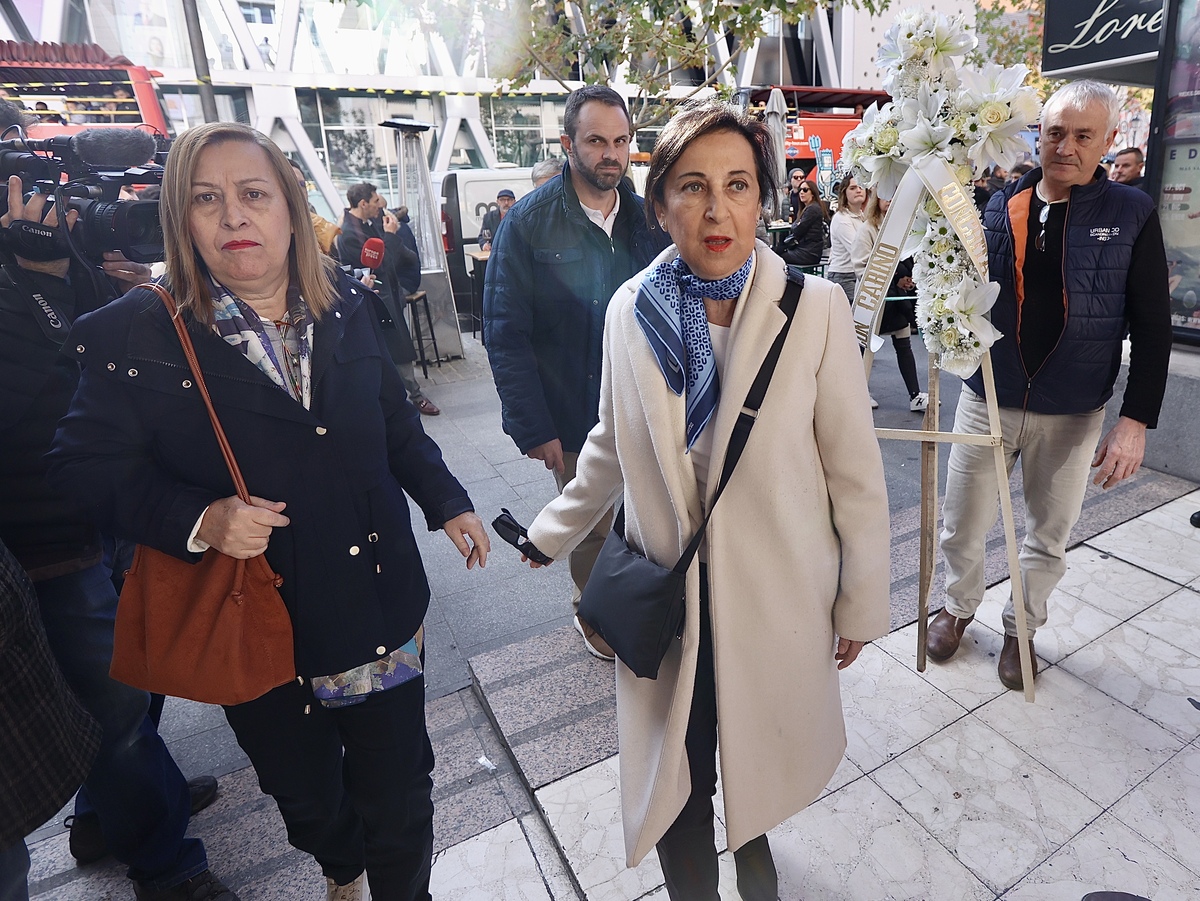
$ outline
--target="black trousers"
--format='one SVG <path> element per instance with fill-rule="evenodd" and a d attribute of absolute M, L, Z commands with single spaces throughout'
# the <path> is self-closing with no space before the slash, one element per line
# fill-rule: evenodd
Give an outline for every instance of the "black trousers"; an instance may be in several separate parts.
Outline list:
<path fill-rule="evenodd" d="M 700 638 L 696 676 L 685 741 L 691 782 L 691 793 L 681 813 L 656 846 L 669 897 L 674 901 L 718 901 L 718 858 L 715 845 L 715 814 L 713 803 L 716 787 L 717 717 L 709 593 L 706 567 L 701 565 Z M 761 835 L 734 852 L 739 894 L 746 901 L 778 901 L 778 880 L 766 835 Z"/>
<path fill-rule="evenodd" d="M 291 682 L 252 702 L 225 708 L 226 717 L 255 769 L 263 792 L 274 796 L 287 829 L 290 844 L 316 858 L 326 876 L 341 885 L 351 882 L 366 869 L 374 901 L 428 901 L 433 841 L 432 773 L 434 758 L 424 718 L 424 681 L 418 678 L 349 707 L 327 709 L 316 701 L 307 683 Z"/>

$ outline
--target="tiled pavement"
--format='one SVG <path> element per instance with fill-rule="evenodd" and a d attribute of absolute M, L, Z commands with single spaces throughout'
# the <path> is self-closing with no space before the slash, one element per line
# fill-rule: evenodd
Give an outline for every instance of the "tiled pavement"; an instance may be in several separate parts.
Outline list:
<path fill-rule="evenodd" d="M 1087 890 L 1120 889 L 1162 901 L 1200 898 L 1200 538 L 1187 519 L 1200 505 L 1200 491 L 1180 479 L 1148 472 L 1110 493 L 1089 492 L 1065 579 L 1051 600 L 1051 620 L 1036 638 L 1041 668 L 1034 706 L 1002 688 L 994 676 L 1005 584 L 994 586 L 954 661 L 915 673 L 915 502 L 911 448 L 894 441 L 884 448 L 892 497 L 894 633 L 869 647 L 842 680 L 850 747 L 823 798 L 771 833 L 784 899 L 1003 899 L 1077 901 Z M 617 787 L 613 683 L 609 666 L 586 656 L 568 622 L 566 567 L 530 574 L 500 546 L 484 574 L 463 574 L 442 536 L 420 536 L 432 583 L 427 717 L 436 752 L 437 849 L 432 894 L 448 901 L 666 898 L 653 854 L 636 870 L 624 869 Z M 218 802 L 194 818 L 191 832 L 205 839 L 214 868 L 245 899 L 320 899 L 324 881 L 312 860 L 289 847 L 274 804 L 260 792 L 218 709 L 169 700 L 161 729 L 184 772 L 222 775 Z M 425 423 L 489 520 L 502 504 L 527 521 L 554 491 L 541 465 L 522 460 L 499 428 L 497 405 L 479 346 L 467 339 L 467 357 L 432 372 L 430 394 L 446 413 Z M 133 897 L 119 867 L 110 862 L 75 869 L 57 820 L 33 836 L 33 897 L 94 901 Z M 883 404 L 877 425 L 913 424 L 905 414 L 887 413 L 896 388 L 877 365 L 871 387 Z M 992 540 L 988 582 L 1003 577 L 1003 541 Z M 722 854 L 722 898 L 736 900 L 730 854 Z M 942 387 L 952 411 L 951 381 Z"/>

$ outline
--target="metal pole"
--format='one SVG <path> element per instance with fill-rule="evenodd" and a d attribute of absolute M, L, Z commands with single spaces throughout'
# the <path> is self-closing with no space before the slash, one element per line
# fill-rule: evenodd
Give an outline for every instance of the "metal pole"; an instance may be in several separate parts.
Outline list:
<path fill-rule="evenodd" d="M 202 110 L 205 122 L 218 122 L 219 118 L 201 29 L 196 0 L 183 0 L 183 7 L 200 97 Z"/>

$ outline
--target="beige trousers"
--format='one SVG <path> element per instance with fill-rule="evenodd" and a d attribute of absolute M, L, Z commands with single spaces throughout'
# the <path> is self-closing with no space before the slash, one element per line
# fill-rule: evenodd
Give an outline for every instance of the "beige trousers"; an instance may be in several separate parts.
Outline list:
<path fill-rule="evenodd" d="M 607 512 L 592 530 L 570 555 L 569 564 L 571 575 L 575 586 L 572 601 L 575 612 L 578 612 L 579 601 L 583 588 L 586 584 L 608 533 L 612 525 L 612 511 Z M 563 453 L 564 473 L 553 472 L 559 493 L 575 476 L 579 453 Z"/>
<path fill-rule="evenodd" d="M 1010 476 L 1019 457 L 1022 465 L 1022 489 L 1026 511 L 1026 532 L 1018 557 L 1030 634 L 1047 622 L 1047 599 L 1066 571 L 1065 551 L 1072 528 L 1079 518 L 1093 456 L 1103 427 L 1104 409 L 1082 414 L 1044 414 L 1003 407 L 999 409 L 1005 461 Z M 998 491 L 993 448 L 955 444 L 950 451 L 940 544 L 946 563 L 946 611 L 960 618 L 974 616 L 985 591 L 985 539 L 998 515 Z M 957 408 L 954 427 L 955 433 L 986 434 L 989 430 L 986 402 L 964 385 Z M 1007 635 L 1018 634 L 1011 594 L 1002 616 Z"/>

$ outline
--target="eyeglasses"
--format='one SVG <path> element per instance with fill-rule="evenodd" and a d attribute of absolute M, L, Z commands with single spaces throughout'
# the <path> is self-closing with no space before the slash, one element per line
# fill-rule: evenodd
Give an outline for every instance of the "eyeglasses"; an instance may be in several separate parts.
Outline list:
<path fill-rule="evenodd" d="M 811 193 L 811 189 L 807 187 L 801 187 L 798 193 Z"/>
<path fill-rule="evenodd" d="M 1045 237 L 1050 208 L 1050 204 L 1046 203 L 1041 209 L 1038 218 L 1040 229 L 1039 233 L 1035 238 L 1034 246 L 1037 251 L 1044 252 L 1045 248 Z"/>

